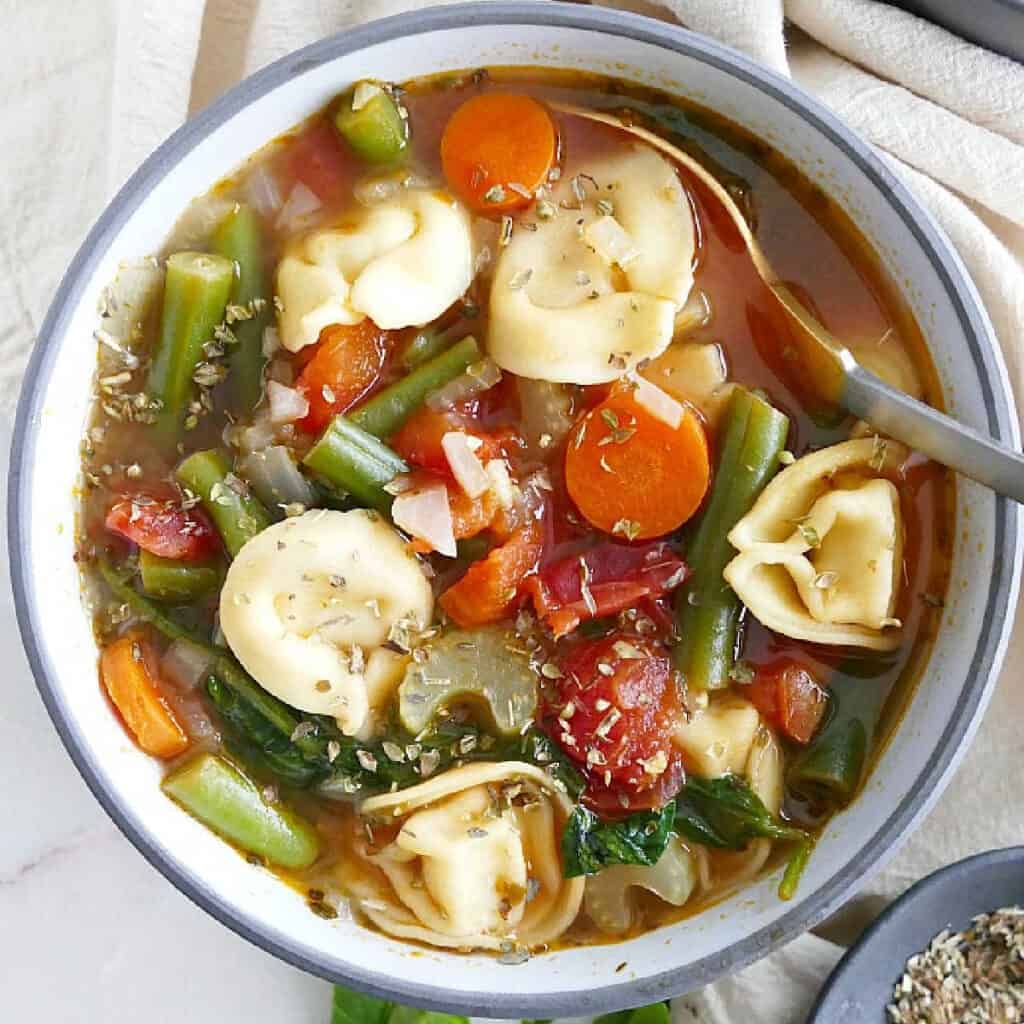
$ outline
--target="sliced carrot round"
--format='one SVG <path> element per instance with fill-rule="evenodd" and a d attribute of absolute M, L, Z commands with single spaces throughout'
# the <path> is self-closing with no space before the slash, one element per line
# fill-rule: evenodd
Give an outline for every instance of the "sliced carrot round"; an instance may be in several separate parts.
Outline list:
<path fill-rule="evenodd" d="M 545 107 L 532 97 L 520 94 L 486 93 L 471 98 L 456 110 L 447 123 L 441 143 L 442 166 L 449 185 L 466 201 L 481 213 L 502 213 L 526 207 L 532 200 L 531 193 L 544 182 L 557 154 L 558 142 L 555 124 Z"/>
<path fill-rule="evenodd" d="M 686 522 L 700 506 L 709 485 L 710 467 L 706 434 L 698 416 L 687 407 L 678 426 L 674 428 L 639 405 L 629 390 L 618 390 L 583 416 L 569 434 L 565 464 L 565 477 L 568 493 L 584 517 L 596 528 L 631 540 L 652 538 L 667 534 Z"/>

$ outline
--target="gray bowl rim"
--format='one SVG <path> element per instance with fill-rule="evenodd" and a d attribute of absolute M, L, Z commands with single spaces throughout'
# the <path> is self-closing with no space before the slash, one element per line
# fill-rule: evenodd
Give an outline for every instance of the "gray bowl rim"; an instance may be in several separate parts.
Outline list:
<path fill-rule="evenodd" d="M 983 626 L 961 696 L 958 714 L 948 723 L 908 797 L 846 863 L 815 891 L 799 895 L 784 917 L 719 952 L 648 978 L 614 981 L 588 991 L 569 990 L 535 994 L 462 990 L 408 982 L 399 977 L 338 963 L 224 903 L 202 878 L 188 871 L 148 835 L 130 807 L 110 793 L 55 685 L 56 673 L 37 638 L 44 633 L 45 601 L 34 589 L 28 564 L 33 515 L 29 504 L 42 400 L 68 319 L 100 257 L 154 185 L 194 147 L 229 118 L 292 77 L 344 55 L 397 38 L 466 27 L 553 26 L 592 31 L 651 44 L 707 64 L 761 90 L 797 114 L 839 148 L 883 194 L 926 254 L 956 309 L 983 389 L 989 435 L 1007 443 L 1019 445 L 1017 420 L 1007 376 L 990 323 L 964 267 L 942 231 L 866 142 L 802 89 L 739 52 L 683 28 L 629 13 L 559 2 L 491 0 L 404 13 L 341 32 L 293 52 L 247 78 L 173 133 L 134 173 L 98 219 L 64 275 L 41 328 L 28 365 L 17 410 L 9 469 L 8 541 L 14 602 L 22 639 L 41 698 L 74 764 L 107 814 L 148 861 L 193 902 L 242 937 L 284 961 L 324 979 L 419 1007 L 499 1018 L 546 1018 L 612 1011 L 683 994 L 750 963 L 819 923 L 848 899 L 930 808 L 973 734 L 1003 659 L 1012 619 L 1007 607 L 1020 579 L 1020 542 L 1017 506 L 1005 498 L 996 499 L 994 533 L 995 569 L 990 583 Z"/>
<path fill-rule="evenodd" d="M 951 887 L 964 888 L 973 880 L 995 868 L 1008 865 L 1024 869 L 1024 846 L 1017 845 L 978 853 L 938 869 L 916 882 L 902 894 L 871 923 L 837 963 L 818 995 L 804 1024 L 832 1024 L 840 1007 L 832 1005 L 845 989 L 847 975 L 857 978 L 866 964 L 869 968 L 876 960 L 885 962 L 882 970 L 892 970 L 894 984 L 904 968 L 902 964 L 894 963 L 892 951 L 885 947 L 889 932 L 913 912 L 916 916 L 914 926 L 920 925 L 922 912 L 931 921 L 930 934 L 934 936 L 951 924 L 940 897 Z M 993 911 L 998 906 L 978 906 L 974 912 L 979 914 Z M 883 1019 L 884 1007 L 878 1007 L 878 1021 Z M 998 907 L 1008 905 L 1005 899 Z"/>

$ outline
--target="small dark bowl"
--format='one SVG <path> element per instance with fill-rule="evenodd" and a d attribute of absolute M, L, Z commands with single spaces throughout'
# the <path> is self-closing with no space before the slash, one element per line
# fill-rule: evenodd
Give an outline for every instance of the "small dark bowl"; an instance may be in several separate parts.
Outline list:
<path fill-rule="evenodd" d="M 808 1018 L 807 1024 L 881 1024 L 886 1020 L 885 1007 L 891 1001 L 894 985 L 901 977 L 908 959 L 927 946 L 934 936 L 946 928 L 963 931 L 977 915 L 1015 904 L 1024 906 L 1024 845 L 975 855 L 933 873 L 910 888 L 870 926 L 834 969 Z"/>

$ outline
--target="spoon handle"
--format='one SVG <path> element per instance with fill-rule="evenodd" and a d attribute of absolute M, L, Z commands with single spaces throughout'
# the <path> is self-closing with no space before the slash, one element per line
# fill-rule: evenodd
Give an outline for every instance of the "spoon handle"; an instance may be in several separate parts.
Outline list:
<path fill-rule="evenodd" d="M 944 414 L 892 388 L 858 364 L 846 367 L 845 384 L 841 404 L 884 434 L 896 439 L 1003 495 L 1024 504 L 1024 456 Z"/>

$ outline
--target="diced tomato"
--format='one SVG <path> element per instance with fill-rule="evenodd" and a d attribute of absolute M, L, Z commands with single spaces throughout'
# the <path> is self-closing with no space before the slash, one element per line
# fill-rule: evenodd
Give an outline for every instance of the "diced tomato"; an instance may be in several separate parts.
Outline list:
<path fill-rule="evenodd" d="M 744 693 L 761 713 L 786 736 L 793 741 L 804 744 L 810 741 L 822 721 L 828 706 L 827 693 L 807 669 L 795 660 L 783 658 L 757 668 L 753 682 L 744 688 Z"/>
<path fill-rule="evenodd" d="M 287 165 L 291 177 L 303 183 L 324 202 L 331 202 L 341 197 L 349 188 L 357 173 L 357 169 L 353 159 L 346 151 L 333 126 L 325 119 L 320 119 L 304 131 L 288 149 Z"/>
<path fill-rule="evenodd" d="M 153 554 L 165 558 L 189 561 L 207 559 L 220 549 L 220 539 L 214 527 L 201 509 L 184 510 L 178 501 L 140 494 L 119 499 L 110 507 L 105 520 L 106 528 Z"/>
<path fill-rule="evenodd" d="M 578 555 L 563 559 L 545 567 L 528 585 L 538 615 L 558 638 L 572 631 L 583 621 L 608 615 L 636 606 L 645 599 L 657 598 L 669 592 L 685 580 L 689 569 L 666 542 L 655 542 L 636 546 L 613 542 L 604 542 Z M 584 578 L 586 578 L 590 601 L 584 596 Z"/>
<path fill-rule="evenodd" d="M 543 524 L 537 520 L 530 520 L 515 530 L 503 544 L 491 550 L 487 556 L 471 565 L 463 577 L 441 595 L 439 601 L 446 614 L 459 626 L 470 627 L 499 621 L 512 613 L 518 606 L 524 580 L 536 570 L 543 550 Z"/>
<path fill-rule="evenodd" d="M 671 739 L 674 724 L 680 713 L 679 700 L 668 653 L 660 643 L 619 631 L 597 640 L 583 641 L 572 648 L 563 661 L 554 699 L 548 699 L 545 716 L 550 732 L 566 752 L 581 768 L 589 782 L 584 800 L 606 813 L 658 806 L 674 795 L 682 781 L 682 760 Z"/>
<path fill-rule="evenodd" d="M 520 442 L 516 434 L 510 430 L 487 432 L 469 417 L 456 411 L 439 412 L 424 406 L 410 417 L 390 441 L 391 447 L 409 463 L 451 479 L 451 470 L 442 447 L 442 440 L 445 434 L 454 431 L 461 431 L 479 439 L 482 443 L 475 453 L 482 463 L 513 454 Z"/>
<path fill-rule="evenodd" d="M 470 498 L 459 486 L 447 481 L 448 500 L 452 518 L 453 533 L 456 540 L 466 539 L 477 535 L 490 527 L 500 507 L 494 493 L 489 490 L 477 498 Z M 413 550 L 422 553 L 427 553 L 433 550 L 428 542 L 415 538 L 412 542 Z M 425 473 L 420 474 L 423 483 L 437 482 L 437 475 Z M 415 487 L 420 485 L 420 480 L 416 479 Z"/>
<path fill-rule="evenodd" d="M 297 389 L 303 393 L 309 402 L 309 412 L 300 422 L 301 428 L 312 433 L 320 433 L 335 415 L 346 411 L 366 396 L 380 380 L 389 350 L 389 332 L 381 330 L 368 318 L 355 325 L 334 325 L 323 330 L 312 357 L 305 365 L 297 381 Z"/>

